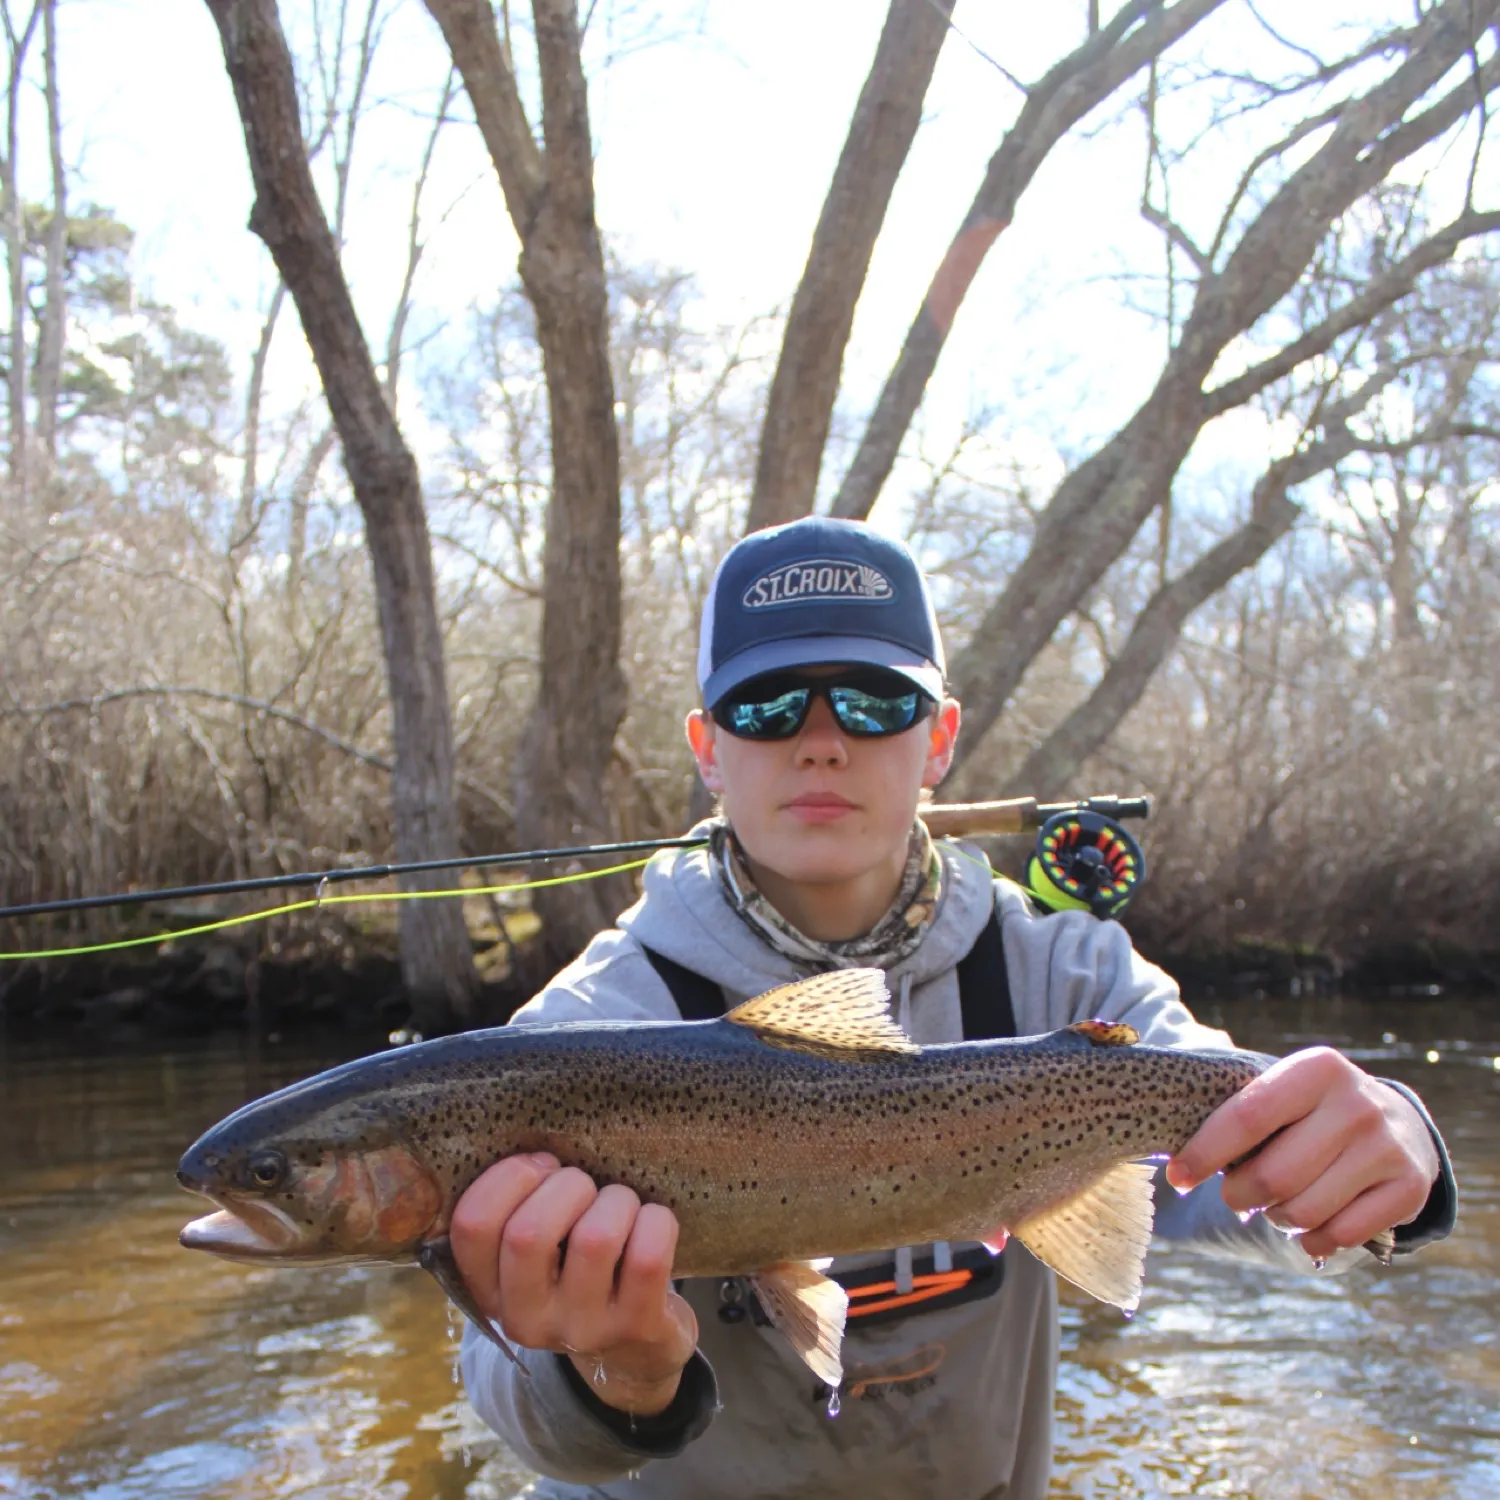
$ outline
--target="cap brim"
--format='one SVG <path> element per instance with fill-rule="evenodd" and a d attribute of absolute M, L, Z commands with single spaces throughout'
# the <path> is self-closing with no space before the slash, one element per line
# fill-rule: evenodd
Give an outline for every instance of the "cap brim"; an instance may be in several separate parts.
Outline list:
<path fill-rule="evenodd" d="M 761 643 L 727 660 L 702 683 L 702 702 L 711 708 L 744 682 L 766 673 L 800 667 L 852 664 L 878 666 L 897 672 L 937 702 L 944 696 L 944 675 L 936 665 L 915 655 L 910 649 L 881 639 L 840 635 L 799 637 Z"/>

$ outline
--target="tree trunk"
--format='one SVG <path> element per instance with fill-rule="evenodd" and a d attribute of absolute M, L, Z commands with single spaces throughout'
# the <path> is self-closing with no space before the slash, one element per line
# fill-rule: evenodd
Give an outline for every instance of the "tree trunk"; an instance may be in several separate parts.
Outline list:
<path fill-rule="evenodd" d="M 922 105 L 949 23 L 953 0 L 893 0 L 814 234 L 810 253 L 790 312 L 762 426 L 757 470 L 746 526 L 747 532 L 792 520 L 813 510 L 820 470 L 855 309 L 894 186 L 920 122 Z"/>
<path fill-rule="evenodd" d="M 8 381 L 9 473 L 19 499 L 25 505 L 30 492 L 28 397 L 27 308 L 25 273 L 26 229 L 24 204 L 20 194 L 18 169 L 20 92 L 27 53 L 42 11 L 42 0 L 37 0 L 21 35 L 9 34 L 9 53 L 6 150 L 3 165 L 3 193 L 10 308 L 10 339 Z"/>
<path fill-rule="evenodd" d="M 275 0 L 206 0 L 218 26 L 244 129 L 256 194 L 250 227 L 264 240 L 293 298 L 314 356 L 365 524 L 376 591 L 392 711 L 396 769 L 393 784 L 397 855 L 401 861 L 453 857 L 459 846 L 454 791 L 454 751 L 426 519 L 417 466 L 389 411 L 342 272 L 337 246 L 316 193 L 301 134 L 295 79 Z M 471 1012 L 476 982 L 472 951 L 459 902 L 409 901 L 400 904 L 402 975 L 423 1029 Z M 429 881 L 408 883 L 408 888 L 435 888 Z"/>
<path fill-rule="evenodd" d="M 620 481 L 603 254 L 595 216 L 592 143 L 575 8 L 570 0 L 534 0 L 533 11 L 541 85 L 543 148 L 537 151 L 491 8 L 480 0 L 427 0 L 465 84 L 521 243 L 520 277 L 534 309 L 549 398 L 552 477 L 545 541 L 540 679 L 537 695 L 519 750 L 515 783 L 517 832 L 525 845 L 541 848 L 609 839 L 616 830 L 605 787 L 616 733 L 626 710 L 627 688 L 619 662 L 621 640 Z M 634 895 L 631 881 L 617 876 L 537 893 L 549 959 L 565 962 L 613 920 Z"/>
<path fill-rule="evenodd" d="M 57 59 L 56 0 L 43 0 L 45 89 L 53 204 L 45 238 L 45 298 L 39 326 L 35 384 L 36 419 L 35 428 L 38 448 L 50 468 L 56 460 L 57 412 L 66 324 L 66 299 L 67 205 L 65 165 L 62 154 Z"/>

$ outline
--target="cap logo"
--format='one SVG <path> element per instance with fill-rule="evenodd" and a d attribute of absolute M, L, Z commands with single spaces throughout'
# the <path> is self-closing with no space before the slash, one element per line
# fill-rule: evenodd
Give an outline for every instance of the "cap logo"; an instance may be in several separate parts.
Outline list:
<path fill-rule="evenodd" d="M 893 599 L 895 591 L 889 579 L 878 569 L 872 566 L 829 559 L 815 559 L 783 565 L 760 576 L 746 589 L 741 602 L 748 611 L 784 605 L 833 601 L 883 603 Z"/>

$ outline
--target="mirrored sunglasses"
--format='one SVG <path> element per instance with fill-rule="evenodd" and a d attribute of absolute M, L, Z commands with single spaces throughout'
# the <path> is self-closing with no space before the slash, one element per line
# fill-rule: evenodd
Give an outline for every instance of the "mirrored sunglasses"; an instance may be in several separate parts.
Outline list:
<path fill-rule="evenodd" d="M 794 737 L 803 728 L 815 697 L 826 700 L 840 729 L 853 737 L 876 738 L 903 733 L 928 715 L 934 705 L 932 699 L 899 674 L 877 668 L 860 668 L 824 678 L 787 673 L 770 674 L 747 681 L 710 708 L 714 722 L 738 739 L 777 740 Z"/>

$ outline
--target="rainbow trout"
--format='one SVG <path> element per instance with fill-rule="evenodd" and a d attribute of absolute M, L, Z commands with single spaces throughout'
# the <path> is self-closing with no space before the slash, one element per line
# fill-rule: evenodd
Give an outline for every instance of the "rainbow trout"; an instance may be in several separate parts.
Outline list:
<path fill-rule="evenodd" d="M 1055 1271 L 1100 1299 L 1126 1309 L 1137 1305 L 1153 1217 L 1153 1169 L 1141 1160 L 1179 1150 L 1213 1110 L 1264 1070 L 1265 1060 L 1245 1054 L 1177 1051 L 1140 1046 L 1131 1027 L 1093 1020 L 1039 1037 L 917 1048 L 892 1020 L 882 973 L 848 969 L 778 988 L 710 1022 L 572 1024 L 494 1029 L 439 1039 L 349 1063 L 245 1106 L 205 1133 L 181 1159 L 178 1181 L 221 1206 L 182 1230 L 182 1245 L 248 1261 L 421 1263 L 487 1335 L 507 1349 L 465 1289 L 446 1236 L 454 1204 L 485 1167 L 508 1154 L 540 1151 L 673 1210 L 681 1224 L 674 1276 L 749 1276 L 768 1315 L 819 1377 L 837 1387 L 846 1296 L 818 1263 L 822 1258 L 946 1240 L 999 1243 L 1007 1231 Z"/>

